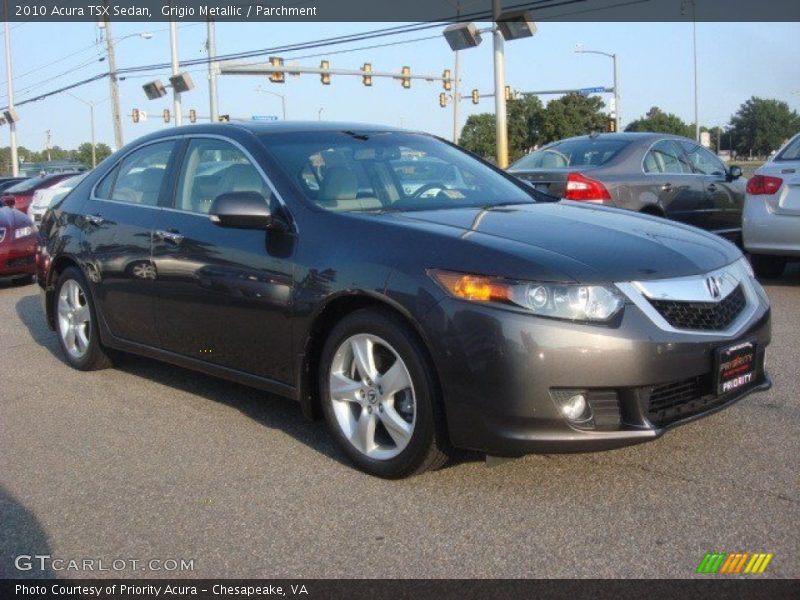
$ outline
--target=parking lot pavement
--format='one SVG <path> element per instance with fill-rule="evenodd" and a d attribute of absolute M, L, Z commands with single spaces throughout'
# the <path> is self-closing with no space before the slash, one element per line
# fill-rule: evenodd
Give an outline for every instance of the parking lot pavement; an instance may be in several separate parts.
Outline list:
<path fill-rule="evenodd" d="M 122 571 L 124 576 L 285 577 L 691 577 L 706 552 L 773 552 L 767 576 L 800 577 L 800 496 L 798 492 L 800 404 L 797 393 L 800 352 L 800 264 L 779 280 L 766 286 L 773 303 L 773 343 L 767 357 L 775 387 L 705 419 L 676 429 L 654 443 L 598 454 L 531 456 L 488 469 L 482 462 L 463 462 L 414 479 L 392 482 L 372 478 L 351 468 L 328 436 L 323 424 L 304 421 L 298 405 L 257 391 L 145 359 L 128 357 L 117 369 L 90 373 L 73 371 L 62 361 L 55 336 L 44 323 L 35 286 L 0 288 L 0 577 L 37 574 L 16 572 L 12 557 L 22 554 L 46 554 L 67 559 L 194 559 L 193 573 Z M 96 572 L 47 572 L 67 577 L 109 575 Z"/>

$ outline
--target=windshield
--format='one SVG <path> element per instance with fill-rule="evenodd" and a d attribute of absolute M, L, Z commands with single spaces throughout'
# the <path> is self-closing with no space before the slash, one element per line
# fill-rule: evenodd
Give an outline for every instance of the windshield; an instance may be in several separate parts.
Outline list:
<path fill-rule="evenodd" d="M 468 154 L 427 135 L 398 132 L 362 132 L 310 131 L 287 134 L 270 134 L 262 136 L 262 140 L 275 160 L 308 200 L 326 209 L 341 212 L 360 211 L 415 210 L 499 205 L 534 202 L 533 197 L 520 186 Z"/>
<path fill-rule="evenodd" d="M 571 140 L 556 143 L 529 154 L 517 161 L 509 167 L 510 171 L 520 170 L 566 168 L 576 166 L 599 166 L 608 162 L 631 142 L 617 139 L 591 138 Z"/>

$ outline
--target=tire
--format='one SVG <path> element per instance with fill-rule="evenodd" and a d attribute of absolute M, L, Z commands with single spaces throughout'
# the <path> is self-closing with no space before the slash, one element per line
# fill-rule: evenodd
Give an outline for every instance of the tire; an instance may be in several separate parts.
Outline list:
<path fill-rule="evenodd" d="M 421 343 L 408 325 L 388 311 L 377 309 L 363 309 L 352 313 L 340 321 L 329 335 L 322 352 L 319 375 L 322 409 L 330 431 L 337 443 L 355 465 L 369 474 L 388 479 L 397 479 L 439 468 L 447 462 L 448 456 L 443 450 L 445 437 L 439 396 L 429 363 Z M 362 370 L 368 371 L 365 378 Z"/>
<path fill-rule="evenodd" d="M 96 312 L 86 280 L 81 271 L 75 267 L 67 267 L 59 277 L 55 288 L 54 303 L 54 317 L 59 343 L 69 365 L 78 370 L 87 371 L 104 369 L 112 366 L 111 358 L 99 340 Z"/>
<path fill-rule="evenodd" d="M 764 255 L 750 255 L 750 261 L 756 275 L 760 278 L 772 279 L 780 277 L 784 271 L 787 260 L 783 257 Z"/>

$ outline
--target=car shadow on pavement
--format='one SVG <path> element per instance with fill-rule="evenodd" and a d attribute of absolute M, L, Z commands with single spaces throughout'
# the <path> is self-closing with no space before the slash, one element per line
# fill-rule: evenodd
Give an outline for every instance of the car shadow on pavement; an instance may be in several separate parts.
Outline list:
<path fill-rule="evenodd" d="M 800 287 L 800 261 L 791 262 L 786 265 L 784 272 L 781 277 L 772 279 L 760 278 L 759 282 L 763 285 L 786 287 Z"/>
<path fill-rule="evenodd" d="M 323 455 L 349 467 L 353 465 L 337 446 L 328 432 L 324 421 L 309 421 L 302 413 L 298 402 L 212 376 L 147 358 L 123 353 L 115 363 L 115 369 L 196 396 L 234 408 L 263 426 L 282 431 Z M 17 314 L 35 342 L 44 347 L 60 361 L 66 365 L 55 334 L 46 324 L 38 296 L 28 296 L 19 300 L 16 305 Z M 471 452 L 453 452 L 452 459 L 445 468 L 476 459 Z"/>
<path fill-rule="evenodd" d="M 56 576 L 45 563 L 45 568 L 41 569 L 41 562 L 33 558 L 38 555 L 51 555 L 48 537 L 36 516 L 26 508 L 9 492 L 2 485 L 0 488 L 0 579 L 33 578 L 52 578 Z M 17 557 L 21 557 L 17 562 Z"/>

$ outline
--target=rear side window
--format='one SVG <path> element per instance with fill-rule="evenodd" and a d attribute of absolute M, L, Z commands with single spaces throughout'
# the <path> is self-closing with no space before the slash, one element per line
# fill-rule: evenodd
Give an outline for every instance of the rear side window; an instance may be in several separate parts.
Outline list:
<path fill-rule="evenodd" d="M 691 174 L 692 170 L 678 144 L 671 140 L 662 140 L 653 145 L 645 156 L 643 163 L 643 168 L 646 173 L 655 174 L 665 173 L 670 174 Z"/>
<path fill-rule="evenodd" d="M 518 170 L 564 168 L 575 166 L 600 166 L 608 162 L 631 142 L 624 140 L 598 137 L 560 142 L 538 150 L 522 158 L 511 166 L 509 170 Z"/>
<path fill-rule="evenodd" d="M 112 171 L 108 173 L 95 190 L 95 194 L 98 198 L 109 199 L 120 202 L 153 206 L 157 206 L 170 158 L 175 145 L 173 140 L 148 145 L 136 150 L 124 158 Z"/>
<path fill-rule="evenodd" d="M 779 161 L 795 161 L 800 160 L 800 135 L 798 135 L 776 156 L 774 160 Z"/>

